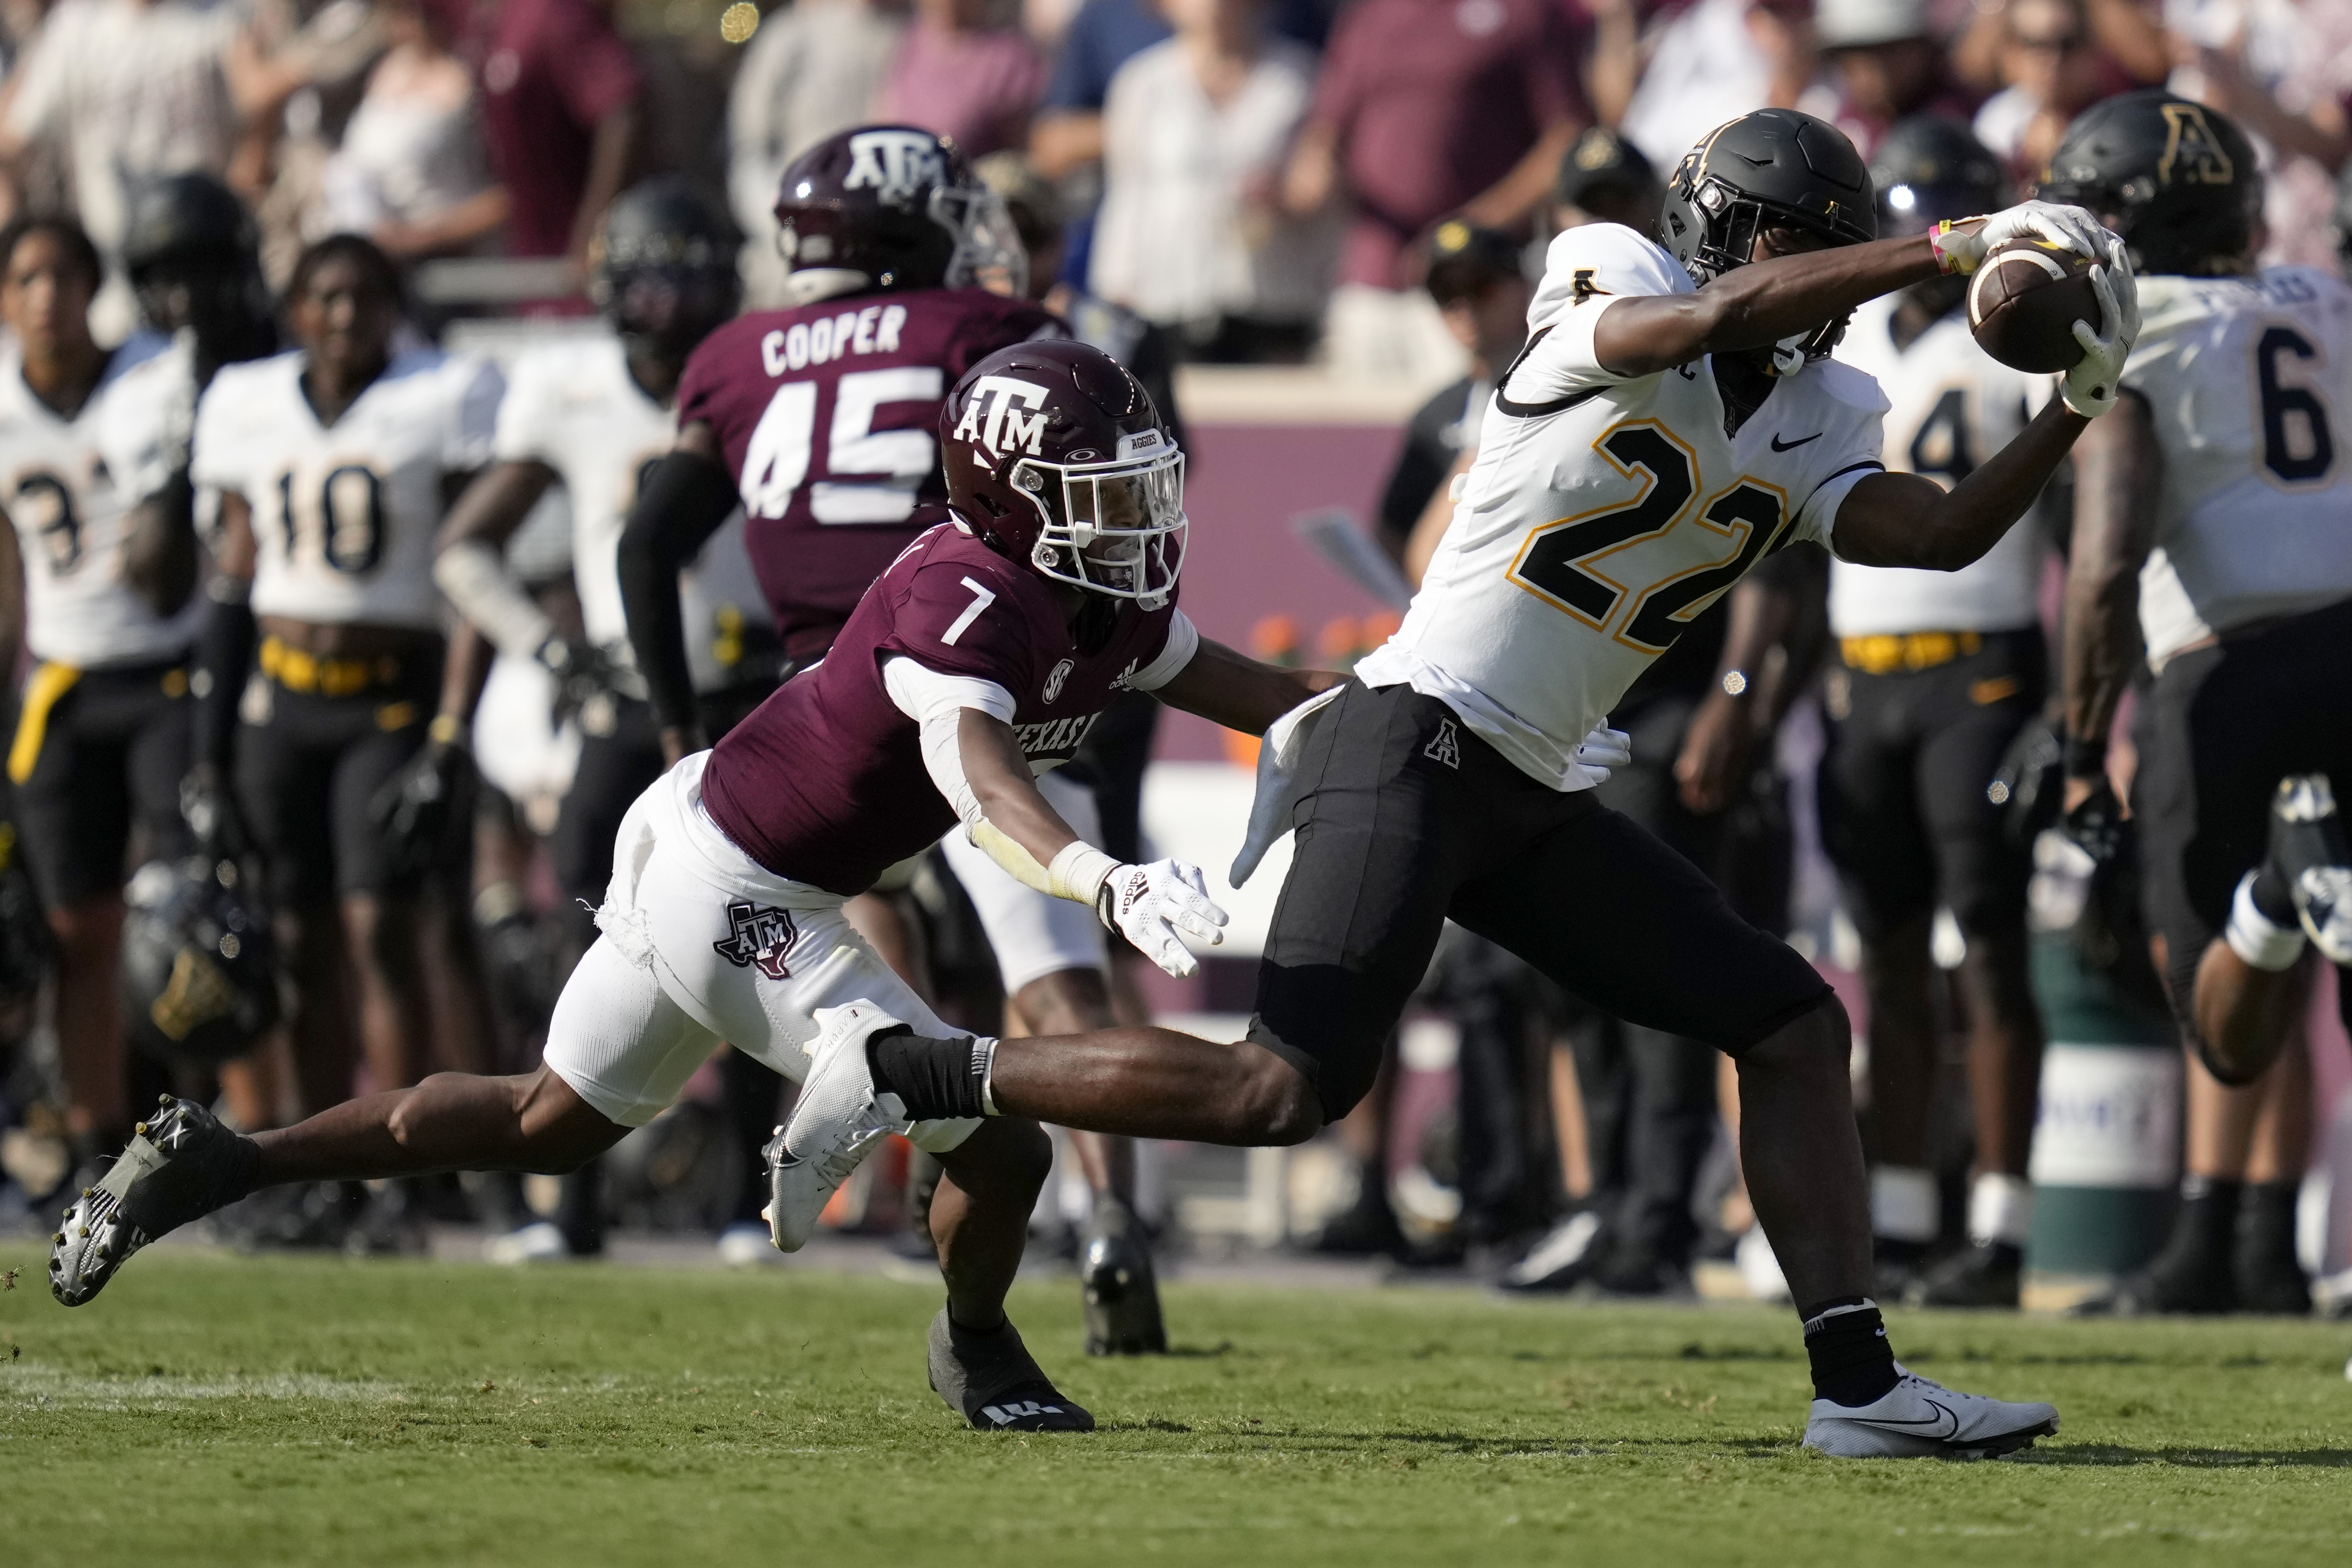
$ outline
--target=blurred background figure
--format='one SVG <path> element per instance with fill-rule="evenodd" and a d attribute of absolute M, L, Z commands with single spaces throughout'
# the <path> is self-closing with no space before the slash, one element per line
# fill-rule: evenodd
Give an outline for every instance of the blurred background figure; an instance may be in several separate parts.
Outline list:
<path fill-rule="evenodd" d="M 456 50 L 462 36 L 466 0 L 389 0 L 378 7 L 387 47 L 368 76 L 364 94 L 322 172 L 322 205 L 314 221 L 314 237 L 334 232 L 364 232 L 397 261 L 478 250 L 505 226 L 510 206 L 508 192 L 489 175 L 474 79 Z"/>
<path fill-rule="evenodd" d="M 1813 26 L 1827 73 L 1836 90 L 1834 107 L 1826 114 L 1868 157 L 1892 124 L 1908 116 L 1932 113 L 1966 121 L 1976 108 L 1977 95 L 1958 79 L 1939 42 L 1931 34 L 1926 0 L 1818 0 Z"/>
<path fill-rule="evenodd" d="M 1292 215 L 1279 202 L 1280 172 L 1314 93 L 1315 58 L 1299 45 L 1264 34 L 1260 0 L 1166 0 L 1176 35 L 1129 58 L 1112 79 L 1103 118 L 1105 195 L 1096 220 L 1090 267 L 1090 289 L 1173 331 L 1188 358 L 1229 363 L 1298 362 L 1311 348 L 1328 279 L 1334 228 L 1327 214 Z"/>
<path fill-rule="evenodd" d="M 1670 168 L 1711 129 L 1731 118 L 1766 105 L 1794 106 L 1814 74 L 1810 0 L 1696 0 L 1689 5 L 1643 5 L 1641 0 L 1597 0 L 1590 7 L 1596 21 L 1591 74 L 1597 119 L 1620 130 L 1656 167 Z"/>
<path fill-rule="evenodd" d="M 1974 134 L 2002 162 L 2014 180 L 2036 180 L 2073 118 L 2092 102 L 2118 88 L 2116 68 L 2098 52 L 2083 0 L 2011 0 L 1999 12 L 2000 38 L 1997 56 L 2001 89 L 1984 102 L 1974 119 Z"/>
<path fill-rule="evenodd" d="M 508 195 L 507 251 L 516 257 L 567 258 L 581 287 L 586 284 L 589 246 L 604 214 L 628 178 L 642 127 L 643 72 L 601 0 L 501 0 L 480 63 L 481 115 L 492 171 Z"/>
<path fill-rule="evenodd" d="M 816 142 L 864 121 L 898 55 L 908 26 L 902 7 L 887 0 L 798 0 L 778 7 L 761 22 L 740 59 L 729 98 L 727 175 L 730 206 L 739 228 L 747 235 L 768 236 L 776 190 L 784 166 Z M 748 305 L 755 310 L 781 305 L 786 268 L 773 243 L 760 241 L 744 246 L 740 257 Z"/>
<path fill-rule="evenodd" d="M 1561 162 L 1554 187 L 1549 227 L 1552 233 L 1590 222 L 1618 223 L 1654 237 L 1663 199 L 1663 187 L 1649 159 L 1630 141 L 1605 127 L 1595 126 L 1584 132 Z"/>
<path fill-rule="evenodd" d="M 988 0 L 915 0 L 913 19 L 873 102 L 872 114 L 877 120 L 915 125 L 953 140 L 970 159 L 1027 144 L 1031 117 L 1046 85 L 1050 64 L 1034 43 L 1016 27 L 993 19 Z"/>
<path fill-rule="evenodd" d="M 2321 215 L 2329 210 L 2334 183 L 2352 154 L 2352 8 L 2326 0 L 2284 0 L 2260 5 L 2223 5 L 2212 0 L 2169 0 L 2163 9 L 2177 65 L 2167 86 L 2230 114 L 2258 142 L 2267 178 L 2263 215 L 2270 234 L 2259 258 L 2264 265 L 2305 265 L 2336 269 L 2334 240 Z"/>
<path fill-rule="evenodd" d="M 1590 117 L 1573 64 L 1575 50 L 1562 11 L 1539 0 L 1469 0 L 1445 6 L 1417 0 L 1360 0 L 1335 26 L 1315 102 L 1286 173 L 1282 200 L 1300 218 L 1343 201 L 1350 215 L 1326 324 L 1325 355 L 1342 374 L 1393 377 L 1403 384 L 1436 385 L 1461 372 L 1464 355 L 1412 276 L 1416 241 L 1437 221 L 1454 215 L 1474 225 L 1520 232 L 1550 188 L 1561 155 Z"/>

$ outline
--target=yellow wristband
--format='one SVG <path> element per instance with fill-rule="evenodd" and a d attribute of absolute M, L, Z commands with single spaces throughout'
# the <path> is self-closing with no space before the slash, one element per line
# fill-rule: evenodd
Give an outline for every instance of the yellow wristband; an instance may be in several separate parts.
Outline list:
<path fill-rule="evenodd" d="M 428 738 L 434 743 L 445 745 L 461 743 L 465 737 L 466 727 L 462 720 L 453 714 L 440 713 L 432 720 L 428 729 Z"/>

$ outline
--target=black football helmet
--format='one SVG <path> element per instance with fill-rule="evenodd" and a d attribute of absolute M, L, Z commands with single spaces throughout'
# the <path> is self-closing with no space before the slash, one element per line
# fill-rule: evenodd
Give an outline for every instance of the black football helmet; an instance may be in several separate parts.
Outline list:
<path fill-rule="evenodd" d="M 1669 183 L 1659 225 L 1664 244 L 1700 286 L 1752 259 L 1757 237 L 1771 228 L 1796 229 L 1835 246 L 1869 242 L 1878 236 L 1870 172 L 1849 139 L 1829 122 L 1791 110 L 1768 107 L 1720 126 L 1683 158 Z M 1844 331 L 1843 317 L 1805 336 L 1799 345 L 1808 359 L 1826 356 Z"/>
<path fill-rule="evenodd" d="M 245 1053 L 280 1016 L 274 946 L 268 914 L 246 891 L 236 861 L 199 856 L 178 861 L 152 861 L 140 868 L 127 886 L 119 982 L 121 1000 L 133 1041 L 149 1055 L 168 1065 L 208 1068 Z"/>
<path fill-rule="evenodd" d="M 2036 190 L 2040 199 L 2084 206 L 2125 240 L 2137 268 L 2147 273 L 2193 276 L 2228 275 L 2242 270 L 2255 247 L 2264 186 L 2253 145 L 2233 121 L 2213 110 L 2158 88 L 2109 97 L 2072 121 Z"/>
<path fill-rule="evenodd" d="M 841 132 L 816 144 L 786 167 L 774 210 L 781 227 L 778 244 L 790 273 L 788 298 L 795 305 L 855 291 L 983 286 L 1017 298 L 1026 294 L 1026 255 L 1001 201 L 977 175 L 952 141 L 909 125 L 870 125 Z"/>
<path fill-rule="evenodd" d="M 267 355 L 277 348 L 273 304 L 260 268 L 257 226 L 241 201 L 224 183 L 205 174 L 184 173 L 147 181 L 131 193 L 122 248 L 123 263 L 149 327 L 166 333 L 193 329 L 202 380 L 217 365 Z"/>
<path fill-rule="evenodd" d="M 1962 123 L 1937 116 L 1918 114 L 1892 125 L 1870 161 L 1880 235 L 1893 237 L 1924 233 L 1937 223 L 1989 214 L 2009 205 L 2009 181 L 2000 161 Z M 1969 279 L 1955 274 L 1933 278 L 1910 287 L 1906 292 L 1937 319 L 1964 304 Z"/>
<path fill-rule="evenodd" d="M 1183 458 L 1144 386 L 1113 359 L 1089 345 L 1067 340 L 1018 343 L 975 363 L 948 395 L 940 418 L 940 448 L 952 514 L 960 528 L 1049 578 L 1111 598 L 1138 600 L 1150 609 L 1168 601 L 1181 571 L 1188 529 L 1182 497 Z"/>
<path fill-rule="evenodd" d="M 732 224 L 685 178 L 667 174 L 641 183 L 623 194 L 609 209 L 591 250 L 590 296 L 627 344 L 646 347 L 665 359 L 679 363 L 706 335 L 736 314 L 742 290 L 735 262 L 740 241 Z"/>

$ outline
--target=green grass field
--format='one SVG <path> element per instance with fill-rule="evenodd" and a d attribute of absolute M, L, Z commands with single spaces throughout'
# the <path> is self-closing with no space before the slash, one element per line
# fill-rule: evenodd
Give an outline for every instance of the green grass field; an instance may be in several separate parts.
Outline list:
<path fill-rule="evenodd" d="M 1076 1291 L 1066 1280 L 1023 1286 L 1015 1310 L 1034 1351 L 1103 1424 L 1094 1436 L 988 1436 L 964 1430 L 923 1385 L 921 1336 L 939 1298 L 929 1288 L 785 1269 L 761 1274 L 244 1259 L 174 1249 L 141 1258 L 96 1305 L 68 1313 L 48 1300 L 37 1251 L 0 1247 L 0 1268 L 24 1271 L 0 1300 L 0 1561 L 8 1563 L 2341 1563 L 2352 1535 L 2352 1328 L 2272 1322 L 2105 1324 L 1898 1314 L 1896 1347 L 1925 1373 L 1971 1389 L 2057 1401 L 2064 1436 L 2007 1463 L 1832 1463 L 1799 1451 L 1805 1370 L 1790 1315 L 1759 1309 L 1630 1309 L 1497 1302 L 1458 1291 L 1173 1288 L 1169 1307 L 1181 1353 L 1148 1362 L 1092 1363 L 1080 1356 Z"/>

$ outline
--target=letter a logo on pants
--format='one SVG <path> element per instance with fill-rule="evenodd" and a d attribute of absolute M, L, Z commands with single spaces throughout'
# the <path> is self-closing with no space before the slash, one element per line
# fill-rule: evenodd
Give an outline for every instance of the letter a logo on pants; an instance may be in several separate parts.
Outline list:
<path fill-rule="evenodd" d="M 1437 733 L 1424 748 L 1423 753 L 1425 757 L 1458 771 L 1460 761 L 1460 753 L 1455 721 L 1449 718 L 1442 720 Z"/>

